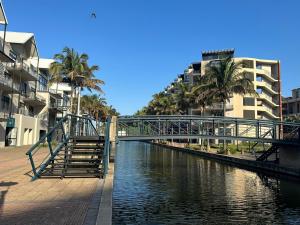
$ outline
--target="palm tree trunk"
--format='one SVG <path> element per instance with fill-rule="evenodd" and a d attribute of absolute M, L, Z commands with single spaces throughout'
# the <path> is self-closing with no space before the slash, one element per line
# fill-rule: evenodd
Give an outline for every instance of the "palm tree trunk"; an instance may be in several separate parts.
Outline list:
<path fill-rule="evenodd" d="M 71 87 L 71 96 L 70 107 L 70 111 L 72 115 L 73 112 L 73 95 L 74 89 L 72 84 Z"/>
<path fill-rule="evenodd" d="M 223 100 L 223 117 L 227 116 L 226 115 L 226 104 L 225 106 L 226 102 L 227 101 Z"/>

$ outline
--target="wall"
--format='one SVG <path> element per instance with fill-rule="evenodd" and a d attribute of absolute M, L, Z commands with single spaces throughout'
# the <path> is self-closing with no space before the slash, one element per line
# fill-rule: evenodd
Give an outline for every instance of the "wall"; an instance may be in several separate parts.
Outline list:
<path fill-rule="evenodd" d="M 289 168 L 299 169 L 300 171 L 300 147 L 298 146 L 289 146 L 288 145 L 280 147 L 279 152 L 280 152 L 279 155 L 280 163 L 279 161 L 280 166 L 291 167 Z"/>

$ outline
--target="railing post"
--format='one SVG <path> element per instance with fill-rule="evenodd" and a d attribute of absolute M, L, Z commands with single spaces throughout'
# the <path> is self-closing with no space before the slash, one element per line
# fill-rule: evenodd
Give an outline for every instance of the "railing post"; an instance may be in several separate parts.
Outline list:
<path fill-rule="evenodd" d="M 47 140 L 49 149 L 51 156 L 53 156 L 53 151 L 51 141 L 52 143 L 52 132 L 47 136 Z"/>
<path fill-rule="evenodd" d="M 238 122 L 239 121 L 235 120 L 235 125 L 236 137 L 240 136 L 239 135 Z"/>
<path fill-rule="evenodd" d="M 32 168 L 33 174 L 34 174 L 34 178 L 37 178 L 38 176 L 37 172 L 36 171 L 35 165 L 33 160 L 31 152 L 28 154 Z"/>
<path fill-rule="evenodd" d="M 256 133 L 256 137 L 259 138 L 259 134 L 260 124 L 258 120 L 257 122 Z"/>
<path fill-rule="evenodd" d="M 213 118 L 212 123 L 212 135 L 215 136 L 215 122 Z"/>

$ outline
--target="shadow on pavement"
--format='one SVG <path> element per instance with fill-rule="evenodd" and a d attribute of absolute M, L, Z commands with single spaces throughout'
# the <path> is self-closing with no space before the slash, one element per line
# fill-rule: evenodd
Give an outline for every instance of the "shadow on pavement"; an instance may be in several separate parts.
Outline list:
<path fill-rule="evenodd" d="M 4 200 L 5 202 L 5 197 L 8 192 L 10 187 L 19 184 L 16 182 L 7 182 L 1 181 L 0 184 L 0 188 L 3 187 L 7 189 L 3 191 L 0 191 L 0 216 L 2 215 Z"/>

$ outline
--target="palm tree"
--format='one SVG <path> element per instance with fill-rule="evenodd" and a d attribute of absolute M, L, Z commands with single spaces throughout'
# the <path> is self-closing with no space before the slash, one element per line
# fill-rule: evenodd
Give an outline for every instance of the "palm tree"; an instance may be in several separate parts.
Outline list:
<path fill-rule="evenodd" d="M 190 98 L 190 85 L 186 84 L 182 82 L 178 82 L 174 84 L 174 89 L 176 90 L 173 95 L 174 101 L 176 104 L 177 112 L 178 110 L 179 114 L 188 114 L 188 109 L 191 103 Z"/>
<path fill-rule="evenodd" d="M 99 66 L 93 66 L 89 67 L 88 62 L 89 58 L 87 54 L 80 54 L 72 48 L 65 47 L 62 52 L 54 56 L 55 61 L 50 66 L 50 73 L 51 75 L 50 84 L 54 82 L 65 82 L 70 84 L 71 88 L 71 111 L 72 111 L 74 91 L 76 87 L 80 86 L 80 89 L 78 93 L 78 97 L 80 97 L 80 92 L 84 87 L 91 91 L 92 90 L 102 93 L 102 90 L 100 86 L 104 84 L 103 80 L 96 79 L 94 73 L 95 71 L 99 70 Z M 80 78 L 82 82 L 78 83 L 78 78 Z"/>
<path fill-rule="evenodd" d="M 225 116 L 226 108 L 225 106 L 226 104 L 234 94 L 239 94 L 243 95 L 248 94 L 253 95 L 257 95 L 256 90 L 255 92 L 254 86 L 251 80 L 246 77 L 244 72 L 242 72 L 243 62 L 235 62 L 231 57 L 225 59 L 216 61 L 212 61 L 209 66 L 206 73 L 203 77 L 202 81 L 202 85 L 200 89 L 203 93 L 208 93 L 213 99 L 213 101 L 218 101 L 222 102 L 223 106 L 223 116 Z"/>

